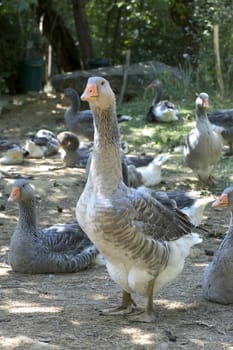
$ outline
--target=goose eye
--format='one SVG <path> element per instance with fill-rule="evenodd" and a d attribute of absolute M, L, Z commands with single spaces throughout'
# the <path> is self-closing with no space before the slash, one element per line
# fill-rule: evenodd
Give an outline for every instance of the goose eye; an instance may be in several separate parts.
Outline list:
<path fill-rule="evenodd" d="M 102 87 L 105 83 L 104 81 L 101 81 L 101 82 Z"/>

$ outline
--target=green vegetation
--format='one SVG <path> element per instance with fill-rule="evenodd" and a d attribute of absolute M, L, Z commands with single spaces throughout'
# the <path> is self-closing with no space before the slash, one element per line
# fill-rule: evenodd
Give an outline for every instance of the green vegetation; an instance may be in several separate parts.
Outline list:
<path fill-rule="evenodd" d="M 195 125 L 194 105 L 195 96 L 186 100 L 172 100 L 180 111 L 181 121 L 172 123 L 145 123 L 145 113 L 150 105 L 153 95 L 141 99 L 136 99 L 132 102 L 123 104 L 118 108 L 118 112 L 127 114 L 132 116 L 132 120 L 128 123 L 122 123 L 120 128 L 121 132 L 121 139 L 127 141 L 130 153 L 140 154 L 143 153 L 154 155 L 165 152 L 170 152 L 171 156 L 169 160 L 163 167 L 163 172 L 166 183 L 164 189 L 172 189 L 179 188 L 195 190 L 199 189 L 196 178 L 190 169 L 185 166 L 183 160 L 183 149 L 184 139 L 186 135 Z M 217 195 L 227 186 L 233 184 L 232 161 L 232 157 L 225 157 L 223 153 L 221 158 L 214 167 L 213 174 L 216 178 L 216 186 L 212 186 L 206 189 L 202 189 L 203 195 L 213 194 Z M 224 107 L 230 107 L 230 101 L 227 99 L 222 100 L 215 96 L 210 95 L 210 110 Z M 164 188 L 161 184 L 157 187 Z M 169 178 L 173 180 L 171 184 Z"/>
<path fill-rule="evenodd" d="M 233 9 L 231 1 L 223 0 L 195 0 L 191 1 L 179 0 L 142 0 L 123 1 L 69 0 L 60 1 L 56 0 L 1 0 L 0 5 L 0 25 L 4 34 L 1 38 L 0 51 L 0 91 L 17 91 L 17 80 L 18 60 L 23 57 L 43 57 L 47 65 L 49 48 L 52 49 L 52 61 L 51 74 L 60 73 L 88 67 L 88 59 L 105 58 L 111 64 L 124 64 L 126 50 L 131 50 L 131 63 L 150 60 L 160 61 L 183 70 L 184 74 L 182 81 L 185 97 L 193 89 L 202 89 L 212 93 L 218 91 L 219 83 L 216 65 L 216 52 L 213 48 L 213 28 L 217 25 L 219 29 L 219 44 L 220 66 L 225 89 L 225 96 L 232 97 L 231 83 L 233 76 L 233 63 L 232 59 L 233 41 L 232 19 Z M 76 26 L 81 21 L 83 26 Z"/>

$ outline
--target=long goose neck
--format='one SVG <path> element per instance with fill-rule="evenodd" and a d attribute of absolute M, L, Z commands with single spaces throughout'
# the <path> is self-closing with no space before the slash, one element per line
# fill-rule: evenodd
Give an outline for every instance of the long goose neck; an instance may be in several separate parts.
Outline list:
<path fill-rule="evenodd" d="M 70 96 L 71 104 L 70 109 L 75 113 L 79 111 L 80 111 L 80 100 L 78 95 L 74 90 Z"/>
<path fill-rule="evenodd" d="M 156 88 L 157 91 L 156 94 L 154 101 L 154 105 L 158 104 L 162 99 L 162 86 L 159 84 Z"/>
<path fill-rule="evenodd" d="M 36 230 L 36 216 L 35 199 L 33 198 L 29 199 L 31 200 L 23 201 L 19 202 L 19 218 L 18 227 L 20 227 L 21 231 L 25 233 L 29 232 L 27 233 L 35 232 Z"/>
<path fill-rule="evenodd" d="M 233 247 L 233 211 L 231 211 L 230 220 L 229 226 L 224 238 L 220 245 L 218 249 L 218 253 L 219 252 L 223 249 L 228 249 L 229 247 Z"/>
<path fill-rule="evenodd" d="M 113 103 L 104 109 L 101 109 L 97 107 L 91 107 L 94 115 L 94 145 L 92 161 L 90 170 L 92 178 L 94 177 L 96 186 L 102 191 L 105 191 L 109 193 L 113 192 L 117 187 L 122 179 L 122 170 L 120 150 L 119 141 L 119 131 L 116 114 L 115 101 L 111 101 Z"/>
<path fill-rule="evenodd" d="M 211 127 L 208 119 L 206 110 L 202 108 L 198 107 L 196 109 L 196 124 L 198 129 L 202 129 L 203 130 L 208 129 L 208 131 Z"/>
<path fill-rule="evenodd" d="M 233 238 L 233 212 L 232 210 L 230 216 L 230 220 L 229 227 L 227 232 L 228 238 L 229 236 L 232 240 Z"/>

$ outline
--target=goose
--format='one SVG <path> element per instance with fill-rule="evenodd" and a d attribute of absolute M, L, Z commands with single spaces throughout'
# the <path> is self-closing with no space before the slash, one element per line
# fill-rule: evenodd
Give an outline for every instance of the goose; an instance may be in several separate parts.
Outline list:
<path fill-rule="evenodd" d="M 0 157 L 0 164 L 5 165 L 18 165 L 24 163 L 25 157 L 29 156 L 28 155 L 28 151 L 27 151 L 17 143 L 13 143 L 9 142 L 9 143 L 2 145 L 2 150 L 4 150 L 2 154 L 2 157 Z"/>
<path fill-rule="evenodd" d="M 224 144 L 229 146 L 229 150 L 225 152 L 225 155 L 229 155 L 229 156 L 233 155 L 233 109 L 228 109 L 224 110 L 217 110 L 210 112 L 207 113 L 208 118 L 212 126 L 213 130 L 220 134 L 222 138 Z"/>
<path fill-rule="evenodd" d="M 76 209 L 76 217 L 80 225 L 106 260 L 106 266 L 110 277 L 123 289 L 122 303 L 119 307 L 102 310 L 102 314 L 115 315 L 123 314 L 128 315 L 133 321 L 154 322 L 156 318 L 153 308 L 153 292 L 158 290 L 171 281 L 183 270 L 185 258 L 189 255 L 190 249 L 193 245 L 200 243 L 202 240 L 198 233 L 191 232 L 195 228 L 186 215 L 177 208 L 174 201 L 170 201 L 173 205 L 165 206 L 151 196 L 150 191 L 143 186 L 136 189 L 127 186 L 123 183 L 121 154 L 119 143 L 119 130 L 116 115 L 116 107 L 115 96 L 108 81 L 101 77 L 90 77 L 80 99 L 88 101 L 94 117 L 94 146 L 90 169 L 85 187 L 77 202 Z M 147 297 L 146 308 L 137 308 L 132 296 L 132 292 Z"/>
<path fill-rule="evenodd" d="M 19 178 L 14 183 L 8 201 L 18 202 L 19 208 L 19 219 L 16 227 L 10 241 L 9 262 L 13 270 L 17 272 L 33 274 L 44 273 L 55 273 L 76 272 L 85 269 L 95 262 L 98 253 L 97 249 L 88 238 L 77 222 L 73 222 L 62 224 L 58 224 L 42 229 L 37 229 L 36 218 L 35 197 L 33 189 L 27 179 Z"/>
<path fill-rule="evenodd" d="M 36 134 L 30 135 L 28 139 L 25 142 L 24 148 L 29 154 L 28 156 L 31 158 L 41 158 L 54 155 L 58 153 L 59 147 L 59 143 L 55 134 L 49 130 L 45 129 L 40 129 Z"/>
<path fill-rule="evenodd" d="M 178 111 L 174 104 L 168 100 L 162 100 L 162 83 L 160 80 L 156 79 L 150 84 L 146 87 L 146 90 L 151 87 L 155 87 L 157 91 L 157 95 L 156 96 L 152 102 L 152 104 L 148 111 L 146 115 L 146 122 L 168 122 L 177 121 L 179 120 L 178 115 Z"/>
<path fill-rule="evenodd" d="M 149 186 L 154 186 L 162 181 L 162 165 L 166 162 L 169 157 L 169 153 L 165 153 L 167 154 L 162 154 L 157 156 L 148 164 L 144 166 L 141 166 L 137 167 L 132 164 L 127 165 L 128 173 L 128 185 L 132 187 L 137 187 L 141 185 Z M 126 165 L 127 163 L 127 155 L 126 157 Z"/>
<path fill-rule="evenodd" d="M 57 137 L 60 146 L 60 150 L 61 158 L 65 167 L 73 167 L 86 168 L 88 173 L 89 168 L 88 163 L 92 152 L 93 146 L 93 141 L 80 141 L 77 135 L 69 131 L 65 131 L 58 134 Z M 121 146 L 123 154 L 127 147 L 125 142 L 121 142 Z"/>
<path fill-rule="evenodd" d="M 233 234 L 233 186 L 231 186 L 226 188 L 220 196 L 216 199 L 212 205 L 213 208 L 230 208 L 230 220 L 229 227 L 224 238 L 219 247 L 212 261 L 205 269 L 203 275 L 202 285 L 203 293 L 204 297 L 210 301 L 222 304 L 232 304 L 233 302 Z"/>
<path fill-rule="evenodd" d="M 77 135 L 73 133 L 68 131 L 65 131 L 58 134 L 57 137 L 60 146 L 60 150 L 61 158 L 65 167 L 79 167 L 86 168 L 87 162 L 90 155 L 92 151 L 93 146 L 93 142 L 89 141 L 84 141 L 80 143 L 80 141 Z"/>
<path fill-rule="evenodd" d="M 184 152 L 184 160 L 186 165 L 193 170 L 193 171 L 197 176 L 202 186 L 205 186 L 209 183 L 213 182 L 213 178 L 211 175 L 211 171 L 216 163 L 220 157 L 222 148 L 222 143 L 220 138 L 217 133 L 213 130 L 207 117 L 206 111 L 208 107 L 208 102 L 209 98 L 208 94 L 203 92 L 198 95 L 196 99 L 195 105 L 196 117 L 196 125 L 194 129 L 189 132 L 185 139 Z"/>
<path fill-rule="evenodd" d="M 67 88 L 64 92 L 64 96 L 68 97 L 71 101 L 71 105 L 65 110 L 64 116 L 65 122 L 69 130 L 75 133 L 79 136 L 86 138 L 92 142 L 94 137 L 93 116 L 91 110 L 80 110 L 80 99 L 75 89 L 71 88 Z M 118 114 L 118 123 L 131 120 L 130 116 Z"/>

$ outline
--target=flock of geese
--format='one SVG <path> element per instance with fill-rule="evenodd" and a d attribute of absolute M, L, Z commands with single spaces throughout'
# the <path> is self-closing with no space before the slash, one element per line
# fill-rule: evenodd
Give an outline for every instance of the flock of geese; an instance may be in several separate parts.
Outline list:
<path fill-rule="evenodd" d="M 27 179 L 19 178 L 15 180 L 8 200 L 17 202 L 19 207 L 19 219 L 10 243 L 9 261 L 13 271 L 33 274 L 42 273 L 76 272 L 87 268 L 93 264 L 104 264 L 110 276 L 122 288 L 122 300 L 120 305 L 109 309 L 102 310 L 102 314 L 119 315 L 127 315 L 131 321 L 154 322 L 156 318 L 153 306 L 153 294 L 172 281 L 182 272 L 186 258 L 193 246 L 202 242 L 201 233 L 206 231 L 201 225 L 205 206 L 214 199 L 194 196 L 192 192 L 178 191 L 157 191 L 151 187 L 161 182 L 161 167 L 169 158 L 169 154 L 163 154 L 155 157 L 127 155 L 127 144 L 120 142 L 119 122 L 131 120 L 129 116 L 119 115 L 116 111 L 116 98 L 109 82 L 101 77 L 90 77 L 80 99 L 89 103 L 90 110 L 80 111 L 80 102 L 79 97 L 74 89 L 69 88 L 64 91 L 71 103 L 64 116 L 68 130 L 56 136 L 48 130 L 41 130 L 36 134 L 30 136 L 23 148 L 23 157 L 39 157 L 55 154 L 61 149 L 61 157 L 64 167 L 86 167 L 87 177 L 85 186 L 76 206 L 76 215 L 77 221 L 41 229 L 37 228 L 35 197 L 32 187 Z M 185 164 L 192 169 L 203 187 L 213 181 L 211 172 L 221 153 L 223 141 L 229 145 L 229 152 L 232 153 L 231 127 L 233 130 L 233 118 L 230 126 L 231 113 L 224 111 L 215 112 L 212 122 L 207 114 L 208 96 L 205 92 L 197 96 L 195 104 L 196 118 L 196 127 L 185 137 L 184 154 Z M 213 208 L 228 207 L 232 213 L 228 231 L 213 260 L 204 271 L 202 284 L 204 297 L 212 301 L 225 304 L 233 302 L 232 286 L 233 260 L 233 187 L 229 187 L 212 203 Z M 161 83 L 157 80 L 150 85 L 159 89 L 157 98 L 153 101 L 146 118 L 149 122 L 167 122 L 178 120 L 176 108 L 171 102 L 161 100 Z M 1 164 L 13 164 L 6 161 L 8 152 L 19 145 L 7 145 L 8 140 L 2 138 L 0 144 L 7 152 L 0 160 Z M 133 298 L 133 293 L 146 297 L 145 307 L 138 307 Z M 216 124 L 222 112 L 227 125 Z M 80 142 L 80 136 L 84 136 L 88 141 Z M 166 111 L 163 118 L 162 110 Z"/>

